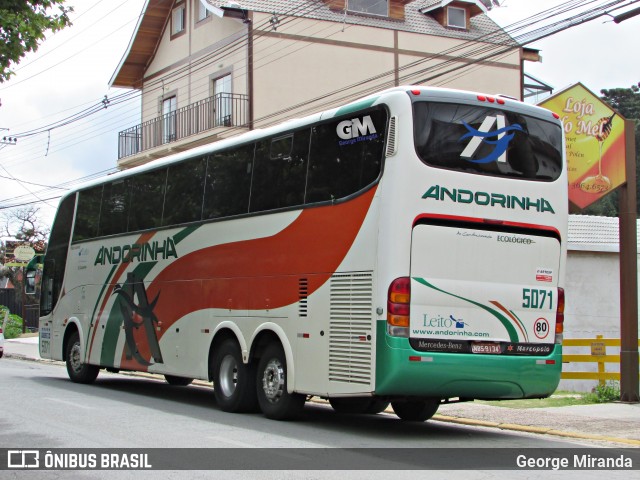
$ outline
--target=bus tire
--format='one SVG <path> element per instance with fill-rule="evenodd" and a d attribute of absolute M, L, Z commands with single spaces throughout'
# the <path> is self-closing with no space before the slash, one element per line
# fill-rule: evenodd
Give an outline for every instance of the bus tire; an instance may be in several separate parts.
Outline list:
<path fill-rule="evenodd" d="M 216 349 L 213 356 L 213 375 L 214 395 L 218 404 L 223 411 L 233 413 L 257 411 L 255 363 L 243 364 L 240 348 L 237 342 L 231 339 L 226 339 Z"/>
<path fill-rule="evenodd" d="M 89 384 L 94 382 L 99 372 L 99 367 L 82 362 L 81 353 L 81 346 L 79 333 L 76 331 L 70 336 L 66 345 L 65 360 L 68 375 L 71 380 L 76 383 Z"/>
<path fill-rule="evenodd" d="M 259 405 L 265 417 L 276 420 L 284 420 L 296 418 L 301 414 L 307 396 L 295 393 L 287 393 L 287 371 L 286 358 L 282 347 L 278 344 L 271 343 L 265 350 L 260 358 L 256 386 Z"/>
<path fill-rule="evenodd" d="M 440 403 L 440 399 L 431 399 L 424 401 L 401 401 L 391 402 L 392 407 L 397 416 L 404 421 L 419 422 L 423 422 L 431 418 L 437 411 Z"/>
<path fill-rule="evenodd" d="M 369 397 L 349 397 L 347 398 L 330 398 L 329 402 L 336 413 L 343 414 L 378 414 L 385 410 L 388 406 L 389 402 L 381 399 Z"/>
<path fill-rule="evenodd" d="M 365 413 L 368 414 L 378 414 L 383 412 L 387 409 L 391 402 L 382 399 L 374 398 Z"/>
<path fill-rule="evenodd" d="M 187 386 L 192 383 L 193 379 L 192 378 L 169 375 L 165 374 L 164 376 L 166 381 L 169 385 L 176 386 Z"/>

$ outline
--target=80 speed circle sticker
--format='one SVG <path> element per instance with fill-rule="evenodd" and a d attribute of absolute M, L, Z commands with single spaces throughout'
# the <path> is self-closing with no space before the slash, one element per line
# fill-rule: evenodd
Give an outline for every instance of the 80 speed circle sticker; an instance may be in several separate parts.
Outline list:
<path fill-rule="evenodd" d="M 549 335 L 550 329 L 549 323 L 546 319 L 541 317 L 536 320 L 534 324 L 534 330 L 535 336 L 539 339 L 544 339 Z"/>

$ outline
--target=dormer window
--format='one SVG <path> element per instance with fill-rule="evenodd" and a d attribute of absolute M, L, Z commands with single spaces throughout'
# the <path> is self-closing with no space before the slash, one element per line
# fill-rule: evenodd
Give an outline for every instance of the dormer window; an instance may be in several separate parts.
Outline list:
<path fill-rule="evenodd" d="M 470 27 L 470 19 L 476 16 L 487 12 L 487 8 L 483 0 L 435 0 L 430 5 L 419 10 L 422 13 L 432 17 L 445 28 L 460 29 L 468 30 Z"/>
<path fill-rule="evenodd" d="M 466 17 L 466 10 L 463 8 L 449 6 L 447 9 L 447 26 L 449 27 L 465 29 L 467 28 Z"/>
<path fill-rule="evenodd" d="M 385 17 L 389 16 L 389 0 L 347 0 L 347 10 L 351 12 L 368 14 L 373 15 L 385 16 Z"/>

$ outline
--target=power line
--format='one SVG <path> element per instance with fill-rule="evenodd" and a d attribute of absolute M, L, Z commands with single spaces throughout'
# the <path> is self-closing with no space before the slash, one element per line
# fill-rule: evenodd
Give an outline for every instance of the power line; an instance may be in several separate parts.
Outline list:
<path fill-rule="evenodd" d="M 456 66 L 440 73 L 435 73 L 422 81 L 432 80 L 462 69 L 472 67 L 478 68 L 480 62 L 505 54 L 510 49 L 505 49 L 504 45 L 493 45 L 491 46 L 483 46 L 458 57 L 442 62 L 438 65 L 422 69 L 418 73 L 441 70 L 445 67 L 462 59 L 470 59 L 469 63 Z M 395 71 L 391 70 L 324 95 L 318 98 L 312 99 L 300 104 L 289 107 L 265 116 L 255 121 L 265 121 L 303 107 L 308 107 L 303 111 L 315 110 L 319 107 L 308 106 L 324 99 L 326 104 L 327 97 L 332 97 L 346 89 L 365 86 L 376 81 L 380 81 Z M 537 33 L 522 34 L 521 38 L 530 42 L 559 31 L 576 25 L 578 20 L 582 22 L 591 20 L 604 14 L 601 7 L 598 12 L 593 12 L 589 15 L 582 14 L 571 17 L 571 21 L 565 19 L 555 23 L 551 26 L 545 26 L 533 31 Z M 556 10 L 553 14 L 549 11 L 541 13 L 524 21 L 517 22 L 511 26 L 504 29 L 499 29 L 485 37 L 494 38 L 500 35 L 504 37 L 507 30 L 514 32 L 531 26 L 541 21 L 566 12 L 580 5 L 587 5 L 598 2 L 589 2 L 583 2 L 575 1 L 564 4 L 558 8 L 564 8 L 564 10 Z M 483 39 L 480 37 L 459 46 L 446 52 L 441 52 L 436 56 L 441 58 L 456 51 L 466 48 L 469 44 L 474 44 Z M 360 90 L 361 93 L 378 90 L 381 86 L 386 86 L 387 82 L 374 84 Z M 605 8 L 613 7 L 624 2 L 622 0 L 606 3 Z M 344 97 L 331 100 L 332 104 L 341 100 L 353 98 L 354 93 L 350 94 Z M 415 62 L 414 66 L 424 62 L 433 60 L 432 57 Z M 416 71 L 406 75 L 402 78 L 409 78 L 416 75 Z M 491 52 L 491 48 L 503 47 L 501 50 Z M 478 58 L 473 56 L 483 54 L 485 56 Z M 511 49 L 515 48 L 511 39 Z M 281 59 L 277 58 L 272 61 Z"/>
<path fill-rule="evenodd" d="M 104 19 L 110 15 L 121 7 L 126 4 L 126 0 L 125 1 L 95 22 L 65 40 L 58 45 L 52 48 L 46 52 L 39 55 L 31 61 L 24 64 L 20 64 L 14 71 L 17 72 L 29 67 L 35 63 L 46 57 L 46 56 L 64 46 L 72 40 L 79 36 L 97 24 L 104 21 Z M 98 5 L 105 0 L 99 0 L 87 10 L 77 17 L 72 19 L 71 27 L 82 17 L 98 6 Z M 65 30 L 54 32 L 58 33 Z"/>
<path fill-rule="evenodd" d="M 45 127 L 41 127 L 32 131 L 22 132 L 19 134 L 21 137 L 29 135 L 36 135 L 42 133 L 50 133 L 52 129 L 60 127 L 69 124 L 93 114 L 100 110 L 99 104 L 97 109 L 92 106 L 80 113 L 62 120 L 55 124 L 51 124 Z M 225 49 L 221 51 L 219 50 L 215 52 L 215 57 L 210 60 L 207 65 L 228 53 L 229 45 L 227 45 Z M 317 6 L 310 10 L 302 11 L 304 5 L 295 7 L 290 10 L 293 13 L 305 14 L 318 8 Z M 137 99 L 140 96 L 139 91 L 122 94 L 125 95 L 134 95 Z M 268 20 L 259 25 L 268 25 Z M 242 38 L 241 42 L 246 43 L 246 38 Z M 300 20 L 297 16 L 294 20 Z M 193 69 L 191 69 L 191 73 L 193 73 Z M 181 77 L 185 77 L 184 73 Z"/>

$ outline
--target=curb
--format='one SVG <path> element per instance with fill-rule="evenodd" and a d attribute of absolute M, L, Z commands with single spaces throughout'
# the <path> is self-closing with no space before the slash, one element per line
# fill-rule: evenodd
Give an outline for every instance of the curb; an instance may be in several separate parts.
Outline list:
<path fill-rule="evenodd" d="M 500 423 L 449 416 L 436 414 L 432 419 L 436 421 L 472 426 L 478 426 L 492 428 L 497 428 L 503 430 L 513 431 L 536 434 L 543 434 L 568 438 L 611 442 L 618 443 L 640 447 L 640 440 L 628 439 L 606 436 L 556 430 L 550 427 L 545 427 L 527 426 L 515 424 Z"/>
<path fill-rule="evenodd" d="M 628 445 L 636 447 L 640 447 L 640 440 L 620 438 L 614 437 L 556 430 L 550 427 L 544 427 L 528 426 L 516 424 L 502 423 L 436 414 L 430 420 L 446 423 L 489 428 L 496 428 L 501 430 L 521 432 L 542 435 L 548 435 L 585 440 L 602 441 Z M 23 354 L 11 353 L 5 353 L 4 357 L 28 361 L 60 365 L 64 366 L 66 364 L 61 361 L 29 357 Z M 163 380 L 162 375 L 144 372 L 125 371 L 119 374 L 159 380 Z M 211 382 L 207 382 L 195 379 L 192 384 L 199 386 L 211 386 Z M 315 399 L 313 403 L 320 403 L 328 405 L 328 401 L 321 399 Z M 393 414 L 391 407 L 388 407 L 384 413 Z"/>

